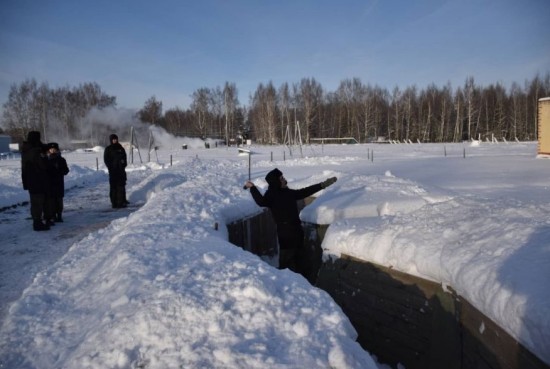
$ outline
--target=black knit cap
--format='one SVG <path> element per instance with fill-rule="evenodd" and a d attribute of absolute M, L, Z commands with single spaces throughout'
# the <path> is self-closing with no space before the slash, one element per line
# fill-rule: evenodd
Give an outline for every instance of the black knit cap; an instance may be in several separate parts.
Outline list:
<path fill-rule="evenodd" d="M 58 143 L 54 142 L 50 142 L 52 143 L 48 143 L 47 146 L 49 148 L 56 148 L 54 149 L 59 150 L 59 146 Z"/>
<path fill-rule="evenodd" d="M 39 144 L 40 142 L 40 132 L 38 131 L 29 131 L 27 135 L 27 142 L 29 142 L 31 144 Z"/>
<path fill-rule="evenodd" d="M 115 139 L 119 140 L 118 139 L 118 136 L 115 134 L 111 134 L 109 137 L 109 138 L 111 142 Z"/>
<path fill-rule="evenodd" d="M 269 186 L 280 187 L 280 178 L 283 174 L 281 171 L 276 168 L 272 170 L 266 175 L 265 179 Z"/>

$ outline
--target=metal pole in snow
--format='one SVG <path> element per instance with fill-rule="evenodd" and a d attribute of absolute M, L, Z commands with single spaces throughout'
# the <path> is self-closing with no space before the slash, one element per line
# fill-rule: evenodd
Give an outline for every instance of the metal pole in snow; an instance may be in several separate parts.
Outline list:
<path fill-rule="evenodd" d="M 248 156 L 248 181 L 251 181 L 251 151 L 249 150 L 239 149 L 239 153 L 246 153 Z M 243 189 L 247 190 L 246 183 L 243 187 Z"/>

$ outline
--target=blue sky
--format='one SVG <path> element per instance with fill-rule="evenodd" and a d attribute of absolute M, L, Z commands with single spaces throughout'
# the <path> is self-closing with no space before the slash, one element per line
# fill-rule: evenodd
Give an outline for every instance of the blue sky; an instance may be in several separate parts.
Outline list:
<path fill-rule="evenodd" d="M 342 0 L 338 1 L 318 0 L 265 1 L 255 0 L 224 1 L 204 0 L 191 1 L 93 0 L 1 0 L 0 7 L 0 104 L 6 102 L 10 86 L 31 78 L 49 83 L 51 88 L 96 81 L 108 95 L 116 95 L 119 108 L 139 108 L 153 95 L 163 102 L 164 110 L 175 107 L 188 108 L 191 94 L 199 88 L 223 86 L 227 82 L 236 83 L 241 104 L 248 104 L 250 96 L 260 83 L 273 82 L 277 88 L 284 82 L 293 84 L 306 77 L 314 77 L 327 91 L 334 91 L 343 79 L 358 77 L 364 82 L 387 88 L 415 86 L 422 88 L 432 83 L 442 87 L 449 81 L 455 89 L 471 75 L 480 86 L 500 82 L 506 86 L 550 72 L 550 0 Z"/>

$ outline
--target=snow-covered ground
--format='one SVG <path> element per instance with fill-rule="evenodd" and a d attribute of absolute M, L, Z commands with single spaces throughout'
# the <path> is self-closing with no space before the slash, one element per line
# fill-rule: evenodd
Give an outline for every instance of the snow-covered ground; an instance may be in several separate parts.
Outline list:
<path fill-rule="evenodd" d="M 46 232 L 32 232 L 28 206 L 9 207 L 29 199 L 20 184 L 19 160 L 0 160 L 0 275 L 0 367 L 57 368 L 373 368 L 380 366 L 355 342 L 356 332 L 331 297 L 291 271 L 279 271 L 263 260 L 228 243 L 224 224 L 260 211 L 242 185 L 248 177 L 248 155 L 239 155 L 236 148 L 210 148 L 191 143 L 188 150 L 181 150 L 181 142 L 172 141 L 150 155 L 153 162 L 141 164 L 137 155 L 128 170 L 130 208 L 114 210 L 109 207 L 107 178 L 101 158 L 102 151 L 64 153 L 72 172 L 66 177 L 65 222 Z M 292 189 L 306 186 L 337 175 L 337 183 L 318 193 L 315 201 L 301 212 L 302 220 L 330 225 L 323 246 L 326 258 L 346 253 L 450 286 L 546 362 L 550 361 L 550 160 L 536 158 L 536 143 L 356 145 L 293 146 L 292 157 L 287 147 L 251 147 L 251 179 L 265 191 L 264 175 L 275 166 L 283 171 Z"/>

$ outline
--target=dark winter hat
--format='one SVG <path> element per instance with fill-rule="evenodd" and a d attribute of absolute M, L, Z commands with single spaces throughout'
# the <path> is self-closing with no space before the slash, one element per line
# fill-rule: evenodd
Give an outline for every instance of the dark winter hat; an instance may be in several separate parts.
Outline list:
<path fill-rule="evenodd" d="M 109 137 L 110 141 L 114 140 L 115 139 L 116 139 L 118 140 L 118 136 L 115 134 L 111 134 Z"/>
<path fill-rule="evenodd" d="M 40 132 L 38 131 L 29 131 L 27 137 L 27 142 L 29 142 L 31 144 L 39 144 L 40 142 Z"/>
<path fill-rule="evenodd" d="M 55 148 L 53 149 L 59 150 L 59 146 L 58 143 L 52 142 L 53 143 L 48 143 L 47 145 L 48 149 L 51 148 Z"/>
<path fill-rule="evenodd" d="M 280 178 L 283 174 L 281 171 L 276 168 L 275 168 L 266 175 L 265 179 L 269 186 L 280 187 Z"/>

